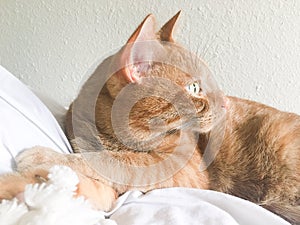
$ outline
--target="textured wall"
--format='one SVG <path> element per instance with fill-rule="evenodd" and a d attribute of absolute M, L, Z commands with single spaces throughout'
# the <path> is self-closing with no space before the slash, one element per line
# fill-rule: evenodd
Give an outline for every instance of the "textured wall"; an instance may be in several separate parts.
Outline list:
<path fill-rule="evenodd" d="M 123 44 L 141 21 L 149 13 L 153 13 L 160 25 L 181 9 L 183 10 L 177 35 L 177 40 L 198 53 L 207 61 L 219 84 L 227 94 L 248 98 L 266 103 L 277 107 L 281 109 L 300 113 L 300 73 L 300 1 L 294 0 L 266 0 L 262 1 L 244 0 L 220 0 L 178 1 L 172 0 L 158 1 L 140 0 L 136 1 L 98 0 L 0 0 L 0 63 L 31 87 L 46 94 L 55 99 L 62 105 L 67 105 L 75 96 L 83 77 L 94 62 L 112 49 Z"/>

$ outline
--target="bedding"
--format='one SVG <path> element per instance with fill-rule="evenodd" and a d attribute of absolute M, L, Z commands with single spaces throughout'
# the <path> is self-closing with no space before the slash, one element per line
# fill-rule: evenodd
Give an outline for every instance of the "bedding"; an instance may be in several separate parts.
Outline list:
<path fill-rule="evenodd" d="M 71 153 L 71 148 L 62 130 L 53 116 L 46 106 L 40 101 L 38 97 L 21 82 L 5 69 L 0 66 L 0 149 L 0 173 L 4 173 L 12 171 L 14 166 L 14 157 L 21 151 L 25 149 L 40 145 L 51 148 L 57 151 L 65 153 Z"/>
<path fill-rule="evenodd" d="M 111 211 L 106 213 L 102 212 L 106 217 L 116 221 L 118 225 L 167 224 L 174 225 L 185 224 L 210 225 L 214 224 L 223 225 L 233 225 L 237 224 L 246 225 L 263 225 L 267 224 L 278 225 L 285 225 L 289 224 L 284 220 L 259 206 L 245 200 L 225 194 L 212 191 L 186 188 L 170 188 L 166 189 L 154 190 L 145 194 L 138 191 L 133 191 L 127 192 L 119 198 Z M 51 113 L 43 103 L 23 84 L 0 65 L 0 173 L 4 173 L 12 171 L 14 167 L 14 158 L 19 152 L 37 145 L 45 146 L 66 154 L 71 153 L 72 151 L 67 139 L 59 125 Z M 39 223 L 32 223 L 32 225 L 36 225 Z"/>
<path fill-rule="evenodd" d="M 286 225 L 290 224 L 276 215 L 253 203 L 230 195 L 213 191 L 187 188 L 168 188 L 162 189 L 154 190 L 144 194 L 138 191 L 127 192 L 126 194 L 118 199 L 117 206 L 112 212 L 108 214 L 112 220 L 116 221 L 119 225 L 139 225 L 144 224 L 167 225 L 180 225 L 184 224 L 195 225 L 265 225 L 269 224 L 276 225 Z"/>

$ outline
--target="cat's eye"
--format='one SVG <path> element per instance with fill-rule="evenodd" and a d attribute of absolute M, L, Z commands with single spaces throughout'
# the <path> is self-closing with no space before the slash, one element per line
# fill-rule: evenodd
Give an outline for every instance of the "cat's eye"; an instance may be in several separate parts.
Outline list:
<path fill-rule="evenodd" d="M 201 88 L 199 83 L 198 82 L 194 82 L 186 86 L 186 90 L 191 94 L 193 95 L 197 95 L 201 92 Z"/>

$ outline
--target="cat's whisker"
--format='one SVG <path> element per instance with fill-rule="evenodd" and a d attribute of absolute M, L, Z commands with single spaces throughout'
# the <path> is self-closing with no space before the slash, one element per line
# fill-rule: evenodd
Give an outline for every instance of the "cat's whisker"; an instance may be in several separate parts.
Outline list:
<path fill-rule="evenodd" d="M 220 55 L 223 55 L 223 52 L 226 50 L 222 50 L 220 53 L 216 54 L 215 53 L 213 54 L 212 55 L 209 59 L 206 60 L 206 63 L 209 64 L 210 64 L 211 61 L 219 58 Z M 220 45 L 217 45 L 216 48 L 215 52 L 218 52 L 219 48 Z"/>
<path fill-rule="evenodd" d="M 202 54 L 199 55 L 200 58 L 205 59 L 205 58 L 207 55 L 209 51 L 213 45 L 215 42 L 216 44 L 217 38 L 217 36 L 213 36 L 213 38 L 206 39 L 208 40 L 206 41 L 204 47 L 203 45 Z M 206 62 L 208 61 L 206 60 L 205 60 Z"/>

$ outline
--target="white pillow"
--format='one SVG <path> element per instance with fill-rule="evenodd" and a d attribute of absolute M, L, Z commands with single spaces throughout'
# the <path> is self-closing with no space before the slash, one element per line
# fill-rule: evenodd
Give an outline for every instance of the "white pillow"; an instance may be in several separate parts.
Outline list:
<path fill-rule="evenodd" d="M 0 174 L 3 173 L 12 171 L 14 167 L 14 157 L 21 151 L 38 145 L 42 146 L 49 147 L 59 152 L 66 153 L 71 153 L 72 151 L 67 139 L 54 117 L 45 105 L 22 83 L 10 73 L 2 67 L 0 65 Z"/>

